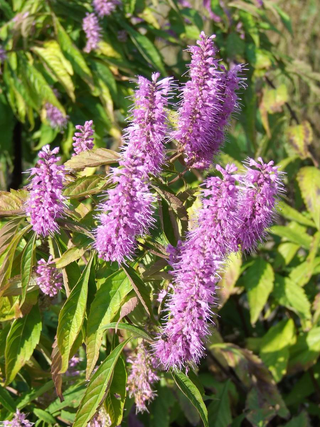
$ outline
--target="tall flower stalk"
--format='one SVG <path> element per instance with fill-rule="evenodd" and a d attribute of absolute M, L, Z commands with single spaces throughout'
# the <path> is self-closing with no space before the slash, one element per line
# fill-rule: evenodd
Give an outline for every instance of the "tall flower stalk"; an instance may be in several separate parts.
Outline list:
<path fill-rule="evenodd" d="M 134 106 L 132 110 L 132 120 L 124 135 L 124 145 L 120 162 L 120 168 L 112 170 L 111 179 L 115 187 L 108 191 L 106 202 L 101 205 L 102 212 L 99 216 L 100 224 L 96 231 L 96 247 L 100 257 L 108 261 L 124 262 L 125 258 L 131 258 L 136 247 L 136 237 L 147 233 L 154 221 L 153 215 L 153 207 L 154 197 L 150 190 L 148 182 L 148 174 L 159 174 L 165 157 L 164 150 L 167 128 L 166 108 L 170 91 L 171 78 L 166 78 L 158 82 L 159 74 L 155 73 L 150 81 L 142 77 L 138 78 L 138 88 L 135 94 Z"/>
<path fill-rule="evenodd" d="M 39 160 L 36 166 L 30 170 L 31 181 L 29 186 L 30 190 L 30 196 L 26 203 L 26 212 L 29 217 L 34 231 L 40 236 L 45 237 L 58 231 L 58 225 L 57 220 L 63 216 L 65 205 L 65 199 L 62 193 L 65 174 L 65 169 L 63 165 L 58 165 L 60 158 L 55 155 L 59 152 L 59 148 L 55 148 L 51 151 L 49 145 L 45 145 L 39 153 Z"/>

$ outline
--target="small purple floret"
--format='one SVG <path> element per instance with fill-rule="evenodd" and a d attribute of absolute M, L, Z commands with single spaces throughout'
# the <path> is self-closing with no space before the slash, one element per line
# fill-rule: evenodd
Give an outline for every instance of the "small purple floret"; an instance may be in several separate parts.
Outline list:
<path fill-rule="evenodd" d="M 109 15 L 114 11 L 116 7 L 121 2 L 118 0 L 93 0 L 93 5 L 96 12 L 101 18 Z"/>

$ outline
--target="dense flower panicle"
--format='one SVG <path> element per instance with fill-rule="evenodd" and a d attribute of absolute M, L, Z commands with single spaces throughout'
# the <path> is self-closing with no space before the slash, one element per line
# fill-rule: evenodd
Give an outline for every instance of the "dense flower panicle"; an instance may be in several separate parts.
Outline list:
<path fill-rule="evenodd" d="M 84 50 L 86 53 L 90 53 L 93 50 L 97 49 L 99 43 L 101 39 L 101 29 L 97 16 L 93 13 L 87 13 L 85 18 L 83 20 L 82 27 L 86 35 L 87 42 L 85 47 Z"/>
<path fill-rule="evenodd" d="M 34 231 L 39 235 L 45 237 L 58 231 L 57 219 L 62 217 L 65 209 L 64 203 L 65 199 L 62 194 L 63 186 L 63 182 L 65 175 L 65 169 L 63 165 L 58 165 L 60 158 L 55 155 L 59 152 L 59 148 L 55 148 L 51 151 L 49 145 L 45 145 L 39 153 L 39 160 L 36 166 L 30 170 L 31 181 L 30 184 L 30 196 L 26 203 L 26 212 L 29 217 Z"/>
<path fill-rule="evenodd" d="M 248 163 L 246 175 L 240 177 L 241 189 L 239 201 L 238 215 L 241 222 L 238 233 L 238 241 L 243 251 L 248 251 L 252 250 L 256 247 L 257 243 L 265 238 L 267 229 L 271 226 L 274 216 L 274 211 L 279 194 L 283 191 L 282 174 L 277 167 L 273 166 L 275 162 L 264 163 L 261 157 L 256 161 L 249 158 Z"/>
<path fill-rule="evenodd" d="M 226 256 L 229 252 L 235 249 L 235 233 L 237 229 L 237 191 L 234 173 L 238 169 L 233 165 L 228 165 L 225 170 L 218 166 L 217 169 L 222 173 L 222 178 L 214 177 L 206 180 L 202 196 L 203 205 L 198 214 L 198 227 L 189 232 L 186 240 L 179 249 L 180 254 L 177 262 L 173 261 L 174 290 L 167 302 L 168 318 L 155 344 L 155 353 L 160 363 L 165 369 L 174 368 L 182 369 L 186 364 L 198 364 L 204 352 L 204 341 L 209 332 L 208 323 L 212 318 L 211 306 L 215 303 L 215 292 L 216 284 L 219 279 L 218 274 L 222 267 Z"/>
<path fill-rule="evenodd" d="M 93 0 L 93 5 L 96 12 L 100 17 L 102 17 L 110 15 L 115 9 L 118 4 L 120 4 L 120 1 L 116 0 Z"/>
<path fill-rule="evenodd" d="M 108 200 L 101 206 L 100 223 L 96 231 L 96 247 L 100 257 L 108 261 L 124 262 L 125 256 L 130 259 L 136 247 L 136 237 L 147 233 L 154 221 L 152 216 L 154 198 L 147 182 L 148 174 L 156 174 L 160 172 L 161 166 L 164 161 L 164 144 L 167 128 L 165 107 L 167 106 L 170 89 L 171 79 L 165 79 L 159 82 L 157 80 L 160 74 L 156 73 L 152 77 L 151 82 L 140 76 L 138 81 L 139 85 L 135 95 L 135 100 L 132 112 L 132 120 L 125 132 L 125 142 L 121 157 L 119 169 L 113 169 L 111 179 L 116 187 L 108 191 Z"/>
<path fill-rule="evenodd" d="M 73 139 L 73 145 L 75 154 L 79 154 L 79 153 L 84 151 L 91 150 L 94 146 L 94 142 L 93 144 L 94 139 L 92 136 L 94 133 L 93 127 L 93 122 L 92 120 L 84 122 L 84 125 L 76 125 L 76 130 L 77 128 L 78 132 L 75 132 Z"/>
<path fill-rule="evenodd" d="M 36 282 L 39 287 L 44 294 L 53 297 L 57 294 L 62 287 L 62 274 L 58 272 L 52 260 L 52 257 L 50 256 L 47 262 L 43 259 L 38 261 L 36 271 Z"/>
<path fill-rule="evenodd" d="M 143 344 L 138 347 L 136 355 L 133 355 L 128 361 L 131 365 L 130 375 L 128 376 L 127 387 L 130 397 L 134 397 L 136 405 L 137 412 L 143 412 L 147 410 L 147 404 L 153 400 L 156 395 L 151 385 L 160 380 L 156 373 L 153 358 Z"/>
<path fill-rule="evenodd" d="M 165 157 L 164 148 L 164 144 L 168 127 L 166 109 L 172 84 L 172 78 L 166 78 L 158 81 L 160 73 L 153 73 L 151 82 L 147 79 L 141 76 L 138 77 L 138 88 L 135 93 L 134 104 L 132 111 L 132 120 L 125 132 L 124 138 L 125 142 L 123 152 L 123 159 L 119 164 L 125 166 L 129 165 L 134 167 L 143 175 L 153 174 L 155 175 L 159 173 Z"/>
<path fill-rule="evenodd" d="M 55 106 L 49 103 L 46 103 L 45 107 L 46 113 L 46 117 L 51 127 L 60 131 L 62 131 L 67 125 L 69 117 L 65 115 Z"/>
<path fill-rule="evenodd" d="M 99 410 L 99 411 L 87 425 L 87 427 L 108 427 L 112 425 L 112 422 L 110 418 L 109 414 L 107 414 L 103 407 Z"/>
<path fill-rule="evenodd" d="M 239 75 L 244 66 L 240 65 L 236 66 L 228 73 L 215 57 L 217 51 L 213 42 L 214 36 L 208 37 L 202 32 L 196 46 L 191 46 L 189 50 L 192 58 L 189 68 L 190 79 L 182 90 L 182 102 L 179 110 L 178 129 L 173 135 L 184 149 L 187 165 L 194 168 L 203 169 L 207 168 L 211 165 L 213 157 L 219 150 L 225 138 L 225 130 L 232 112 L 238 109 L 238 100 L 236 92 L 243 84 L 243 80 Z"/>
<path fill-rule="evenodd" d="M 33 425 L 33 423 L 32 423 L 26 419 L 26 415 L 23 413 L 22 413 L 17 409 L 13 419 L 11 421 L 7 420 L 3 421 L 3 426 L 6 427 L 32 427 Z"/>

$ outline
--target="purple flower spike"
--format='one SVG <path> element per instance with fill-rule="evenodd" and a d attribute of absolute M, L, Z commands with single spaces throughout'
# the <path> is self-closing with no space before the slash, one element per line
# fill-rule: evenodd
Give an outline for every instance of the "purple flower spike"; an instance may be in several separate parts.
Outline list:
<path fill-rule="evenodd" d="M 17 409 L 15 415 L 14 413 L 14 418 L 10 421 L 7 420 L 3 421 L 3 426 L 6 427 L 32 427 L 33 425 L 33 423 L 32 423 L 26 419 L 26 415 L 23 413 L 22 413 Z"/>
<path fill-rule="evenodd" d="M 274 162 L 264 163 L 262 158 L 258 158 L 258 162 L 252 159 L 248 159 L 247 164 L 247 171 L 245 175 L 240 177 L 241 189 L 239 203 L 239 210 L 238 212 L 240 223 L 238 234 L 238 241 L 243 251 L 250 251 L 256 248 L 259 241 L 263 240 L 266 236 L 267 229 L 271 226 L 274 218 L 274 212 L 278 195 L 283 192 L 282 173 L 274 166 Z"/>
<path fill-rule="evenodd" d="M 138 78 L 138 88 L 135 94 L 135 100 L 132 112 L 132 121 L 125 131 L 123 151 L 119 169 L 113 169 L 111 179 L 116 187 L 108 191 L 108 199 L 101 207 L 102 212 L 99 217 L 100 223 L 96 231 L 96 247 L 100 257 L 108 261 L 124 262 L 125 257 L 131 258 L 136 246 L 136 237 L 147 233 L 154 221 L 152 215 L 154 198 L 147 182 L 148 174 L 158 174 L 164 161 L 164 145 L 167 129 L 167 119 L 165 109 L 168 103 L 168 97 L 170 90 L 171 79 L 167 78 L 158 82 L 159 73 L 155 73 L 150 81 L 142 77 Z"/>
<path fill-rule="evenodd" d="M 58 231 L 57 219 L 63 217 L 65 199 L 62 194 L 64 175 L 65 177 L 65 170 L 63 165 L 58 165 L 60 158 L 55 156 L 59 152 L 59 148 L 56 148 L 51 151 L 49 145 L 45 145 L 39 153 L 39 160 L 36 166 L 30 170 L 31 181 L 30 186 L 30 196 L 26 203 L 26 212 L 29 217 L 34 231 L 39 235 L 45 237 Z"/>
<path fill-rule="evenodd" d="M 51 127 L 60 131 L 62 131 L 67 125 L 69 117 L 64 115 L 58 108 L 49 103 L 46 103 L 45 107 L 46 113 L 46 117 Z"/>
<path fill-rule="evenodd" d="M 86 121 L 83 126 L 81 125 L 76 125 L 76 129 L 80 131 L 79 132 L 75 132 L 73 139 L 73 145 L 75 154 L 78 154 L 84 151 L 91 150 L 94 146 L 94 142 L 93 144 L 94 139 L 92 136 L 94 133 L 92 126 L 93 126 L 93 122 L 91 119 L 90 121 Z"/>
<path fill-rule="evenodd" d="M 205 181 L 202 196 L 203 205 L 198 214 L 198 227 L 188 233 L 186 240 L 179 249 L 179 261 L 173 261 L 174 291 L 168 299 L 166 308 L 168 312 L 167 320 L 155 344 L 155 355 L 159 360 L 159 364 L 166 369 L 172 368 L 180 369 L 189 364 L 197 365 L 204 353 L 204 342 L 209 333 L 208 322 L 212 321 L 212 313 L 211 308 L 215 302 L 215 289 L 219 278 L 218 274 L 222 267 L 227 254 L 235 248 L 235 239 L 237 228 L 237 189 L 235 183 L 236 177 L 234 173 L 238 169 L 233 165 L 228 165 L 225 170 L 218 166 L 217 169 L 222 173 L 222 179 L 218 177 L 209 178 Z"/>
<path fill-rule="evenodd" d="M 44 294 L 53 297 L 57 294 L 62 287 L 62 274 L 58 272 L 52 260 L 52 257 L 50 256 L 47 262 L 43 259 L 38 261 L 36 271 L 37 276 L 36 278 L 36 282 L 39 287 Z"/>
<path fill-rule="evenodd" d="M 93 5 L 96 12 L 100 17 L 102 17 L 110 15 L 115 9 L 118 4 L 120 4 L 120 1 L 116 0 L 93 0 Z"/>
<path fill-rule="evenodd" d="M 89 53 L 93 50 L 97 49 L 99 43 L 101 39 L 101 27 L 100 27 L 98 19 L 94 13 L 87 13 L 85 18 L 83 20 L 82 27 L 86 35 L 87 41 L 84 51 L 87 53 Z"/>
<path fill-rule="evenodd" d="M 3 47 L 3 46 L 0 45 L 0 64 L 6 60 L 7 56 L 6 51 Z"/>
<path fill-rule="evenodd" d="M 224 140 L 225 128 L 228 123 L 231 113 L 236 110 L 238 104 L 235 92 L 239 87 L 243 79 L 237 73 L 243 69 L 241 65 L 228 72 L 221 66 L 215 56 L 217 52 L 213 42 L 214 36 L 208 37 L 202 32 L 196 46 L 188 47 L 191 54 L 190 79 L 182 90 L 182 102 L 179 110 L 178 129 L 173 135 L 184 149 L 188 166 L 200 169 L 208 168 L 211 164 L 213 157 L 219 150 Z"/>
<path fill-rule="evenodd" d="M 136 405 L 136 409 L 137 413 L 147 411 L 147 404 L 153 400 L 156 394 L 152 388 L 152 385 L 160 379 L 156 373 L 153 358 L 143 344 L 137 348 L 137 354 L 128 359 L 128 363 L 131 363 L 131 371 L 128 377 L 127 388 L 130 397 L 134 397 Z"/>

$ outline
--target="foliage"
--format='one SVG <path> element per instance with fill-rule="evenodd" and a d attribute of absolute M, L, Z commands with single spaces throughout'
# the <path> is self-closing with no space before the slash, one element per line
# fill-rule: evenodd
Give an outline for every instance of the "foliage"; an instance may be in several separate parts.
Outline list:
<path fill-rule="evenodd" d="M 318 280 L 320 269 L 320 215 L 318 153 L 313 141 L 319 136 L 313 109 L 305 98 L 319 92 L 320 75 L 312 70 L 309 54 L 303 61 L 287 50 L 299 29 L 291 22 L 296 20 L 281 2 L 240 0 L 229 2 L 212 1 L 209 9 L 202 4 L 196 8 L 175 1 L 155 2 L 124 0 L 112 15 L 101 19 L 102 40 L 95 51 L 84 53 L 85 36 L 81 28 L 82 18 L 93 9 L 89 1 L 0 0 L 0 35 L 7 57 L 1 64 L 0 92 L 0 219 L 0 420 L 8 420 L 19 408 L 37 425 L 86 425 L 101 406 L 110 417 L 111 425 L 130 425 L 139 420 L 145 426 L 204 425 L 212 427 L 317 425 L 319 421 L 320 290 Z M 231 255 L 219 284 L 217 315 L 207 347 L 207 356 L 195 371 L 162 372 L 155 399 L 144 414 L 135 415 L 134 403 L 126 391 L 127 353 L 132 353 L 142 340 L 152 342 L 152 334 L 158 325 L 160 305 L 156 295 L 170 283 L 165 247 L 185 233 L 199 205 L 197 189 L 204 176 L 214 174 L 213 168 L 204 174 L 184 169 L 178 159 L 166 165 L 161 181 L 154 178 L 152 185 L 159 199 L 158 221 L 150 236 L 139 240 L 136 262 L 121 266 L 101 261 L 92 249 L 94 224 L 101 193 L 111 185 L 105 172 L 119 161 L 118 150 L 137 74 L 149 78 L 154 70 L 182 81 L 189 59 L 184 50 L 188 44 L 194 44 L 202 30 L 215 34 L 223 64 L 245 63 L 248 88 L 242 94 L 242 109 L 217 160 L 222 165 L 232 162 L 238 165 L 248 156 L 274 160 L 285 173 L 286 192 L 279 203 L 277 220 L 266 243 L 260 245 L 255 253 L 242 257 Z M 60 221 L 61 232 L 45 241 L 35 235 L 24 215 L 24 203 L 27 198 L 26 175 L 20 174 L 36 163 L 38 151 L 46 144 L 60 147 L 64 164 L 72 171 L 63 192 L 68 201 L 68 216 Z M 50 253 L 62 273 L 64 288 L 53 301 L 39 292 L 35 279 L 35 262 Z M 74 126 L 93 119 L 95 150 L 71 157 Z M 53 129 L 45 115 L 48 102 L 69 118 L 65 129 Z M 69 363 L 76 354 L 82 360 L 74 371 Z"/>

